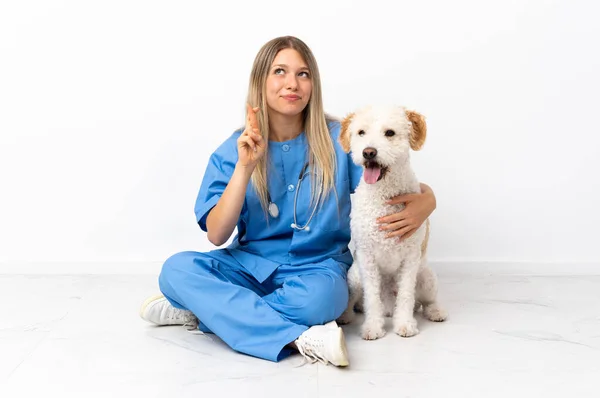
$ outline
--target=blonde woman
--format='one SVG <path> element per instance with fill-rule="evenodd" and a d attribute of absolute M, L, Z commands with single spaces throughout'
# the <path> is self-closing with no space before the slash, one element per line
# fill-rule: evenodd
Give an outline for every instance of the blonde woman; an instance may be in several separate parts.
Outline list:
<path fill-rule="evenodd" d="M 343 331 L 335 322 L 346 308 L 348 300 L 347 271 L 353 261 L 348 246 L 350 239 L 350 197 L 362 175 L 362 169 L 355 165 L 337 142 L 341 125 L 324 114 L 319 71 L 314 56 L 305 43 L 294 37 L 279 37 L 265 44 L 257 55 L 252 68 L 249 87 L 246 125 L 235 132 L 219 146 L 210 158 L 196 201 L 195 212 L 199 225 L 214 245 L 220 246 L 227 242 L 237 226 L 237 234 L 229 246 L 206 252 L 180 252 L 166 260 L 159 278 L 161 295 L 147 299 L 141 307 L 141 318 L 158 325 L 198 324 L 200 331 L 216 334 L 235 351 L 272 361 L 279 361 L 296 350 L 310 360 L 341 366 L 349 364 Z M 423 184 L 423 194 L 410 196 L 404 212 L 390 216 L 397 230 L 391 235 L 410 234 L 435 210 L 435 198 L 430 188 Z"/>

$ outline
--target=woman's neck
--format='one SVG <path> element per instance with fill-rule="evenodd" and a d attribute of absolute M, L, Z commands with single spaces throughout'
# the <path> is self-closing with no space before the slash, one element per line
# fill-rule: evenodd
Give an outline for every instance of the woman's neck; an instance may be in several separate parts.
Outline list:
<path fill-rule="evenodd" d="M 277 142 L 282 142 L 292 140 L 301 134 L 304 128 L 303 121 L 303 116 L 302 114 L 292 117 L 274 113 L 269 115 L 269 140 Z"/>

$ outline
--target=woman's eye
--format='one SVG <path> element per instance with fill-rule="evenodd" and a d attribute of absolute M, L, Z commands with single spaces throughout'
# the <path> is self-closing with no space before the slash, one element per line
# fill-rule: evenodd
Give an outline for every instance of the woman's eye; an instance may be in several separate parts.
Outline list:
<path fill-rule="evenodd" d="M 385 136 L 387 137 L 391 137 L 395 135 L 395 132 L 392 130 L 388 130 L 385 132 Z"/>
<path fill-rule="evenodd" d="M 278 68 L 274 70 L 274 74 L 280 74 L 285 72 L 284 69 L 280 68 Z"/>
<path fill-rule="evenodd" d="M 300 75 L 302 75 L 306 77 L 310 77 L 308 72 L 300 72 Z"/>
<path fill-rule="evenodd" d="M 360 130 L 358 133 L 359 136 L 363 136 L 365 135 L 365 131 L 364 130 Z"/>

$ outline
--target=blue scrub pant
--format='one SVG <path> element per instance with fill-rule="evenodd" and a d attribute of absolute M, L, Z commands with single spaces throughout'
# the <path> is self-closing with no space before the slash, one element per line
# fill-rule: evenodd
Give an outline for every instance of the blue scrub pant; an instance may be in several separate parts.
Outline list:
<path fill-rule="evenodd" d="M 200 321 L 199 330 L 215 334 L 234 350 L 256 357 L 276 362 L 288 356 L 292 352 L 287 346 L 312 325 L 323 324 L 338 318 L 346 308 L 348 301 L 348 290 L 346 278 L 347 265 L 330 260 L 323 263 L 297 266 L 282 265 L 261 284 L 225 250 L 218 250 L 210 254 L 195 252 L 181 252 L 171 257 L 164 263 L 159 279 L 160 290 L 174 307 L 191 310 Z"/>

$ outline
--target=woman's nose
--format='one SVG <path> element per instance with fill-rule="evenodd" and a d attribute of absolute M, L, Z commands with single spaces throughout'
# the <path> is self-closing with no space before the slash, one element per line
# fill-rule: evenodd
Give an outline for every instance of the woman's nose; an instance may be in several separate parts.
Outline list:
<path fill-rule="evenodd" d="M 291 75 L 288 75 L 286 83 L 288 89 L 294 90 L 297 89 L 298 86 L 296 77 L 290 74 Z"/>

